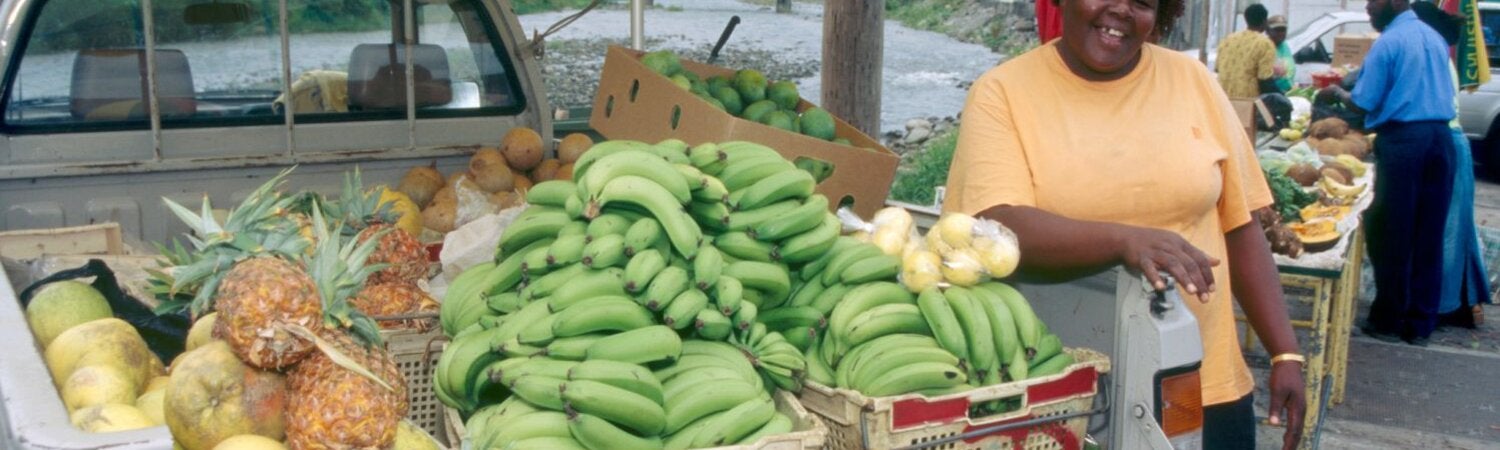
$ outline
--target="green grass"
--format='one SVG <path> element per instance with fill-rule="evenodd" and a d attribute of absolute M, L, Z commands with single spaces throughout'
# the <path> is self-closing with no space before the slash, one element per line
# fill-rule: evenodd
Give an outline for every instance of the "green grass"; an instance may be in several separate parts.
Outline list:
<path fill-rule="evenodd" d="M 932 205 L 934 198 L 934 187 L 946 185 L 949 169 L 956 146 L 958 135 L 956 128 L 928 141 L 927 146 L 923 151 L 909 156 L 909 160 L 904 162 L 898 171 L 892 186 L 890 197 L 899 201 L 921 205 Z"/>
<path fill-rule="evenodd" d="M 948 24 L 948 20 L 954 15 L 966 11 L 964 7 L 971 0 L 885 0 L 886 19 L 897 21 L 910 28 L 946 34 L 960 40 L 984 45 L 997 53 L 1012 55 L 1020 54 L 1038 45 L 1036 37 L 1028 33 L 1018 33 L 1002 29 L 999 17 L 992 18 L 982 29 L 965 31 L 952 29 Z"/>
<path fill-rule="evenodd" d="M 579 9 L 588 5 L 591 0 L 516 0 L 512 2 L 515 12 L 519 15 L 560 10 L 565 9 Z"/>

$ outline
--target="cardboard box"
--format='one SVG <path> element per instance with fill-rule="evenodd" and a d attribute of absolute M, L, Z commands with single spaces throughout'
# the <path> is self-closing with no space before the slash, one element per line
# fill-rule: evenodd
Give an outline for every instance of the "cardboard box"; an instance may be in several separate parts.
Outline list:
<path fill-rule="evenodd" d="M 649 69 L 639 61 L 644 53 L 612 45 L 608 50 L 589 125 L 606 138 L 655 142 L 673 137 L 694 145 L 706 142 L 751 141 L 774 148 L 789 160 L 805 157 L 826 161 L 834 166 L 833 174 L 818 185 L 817 191 L 829 198 L 831 207 L 836 208 L 845 197 L 853 198 L 853 211 L 867 218 L 884 206 L 899 160 L 898 156 L 844 121 L 835 117 L 836 136 L 848 139 L 853 147 L 809 137 L 738 118 L 718 109 Z M 735 70 L 684 60 L 681 65 L 705 79 L 717 75 L 732 75 Z M 799 102 L 798 111 L 815 106 L 804 99 Z"/>
<path fill-rule="evenodd" d="M 0 256 L 13 259 L 32 259 L 47 254 L 66 255 L 93 254 L 122 255 L 126 253 L 120 225 L 112 222 L 82 226 L 45 229 L 20 230 L 0 232 Z"/>
<path fill-rule="evenodd" d="M 1254 116 L 1256 108 L 1255 105 L 1258 100 L 1252 99 L 1231 99 L 1231 103 L 1238 118 L 1245 130 L 1252 143 L 1255 141 L 1256 123 Z"/>
<path fill-rule="evenodd" d="M 1336 36 L 1334 42 L 1332 67 L 1360 66 L 1371 47 L 1379 34 L 1371 33 L 1369 34 L 1348 34 Z"/>

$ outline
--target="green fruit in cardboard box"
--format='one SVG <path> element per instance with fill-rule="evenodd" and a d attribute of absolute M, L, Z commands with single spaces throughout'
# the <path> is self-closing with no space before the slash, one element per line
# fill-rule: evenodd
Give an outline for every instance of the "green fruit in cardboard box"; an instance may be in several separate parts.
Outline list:
<path fill-rule="evenodd" d="M 835 138 L 831 141 L 837 144 L 839 144 L 848 146 L 852 146 L 852 142 L 846 138 L 840 137 Z"/>
<path fill-rule="evenodd" d="M 763 118 L 769 113 L 777 110 L 775 103 L 769 100 L 759 100 L 751 103 L 743 109 L 743 113 L 741 117 L 746 120 L 763 123 Z"/>
<path fill-rule="evenodd" d="M 751 69 L 744 69 L 735 73 L 734 86 L 739 93 L 743 101 L 751 103 L 766 99 L 767 81 L 763 74 L 758 71 Z"/>
<path fill-rule="evenodd" d="M 744 104 L 736 90 L 726 85 L 714 89 L 710 81 L 710 88 L 709 92 L 723 105 L 725 110 L 733 115 L 738 116 L 744 111 Z"/>
<path fill-rule="evenodd" d="M 685 90 L 691 91 L 692 84 L 687 78 L 679 74 L 668 77 L 672 83 Z"/>
<path fill-rule="evenodd" d="M 702 99 L 719 110 L 728 112 L 726 105 L 716 98 L 712 96 L 705 94 L 698 94 L 698 97 Z"/>
<path fill-rule="evenodd" d="M 788 131 L 794 131 L 795 124 L 792 119 L 792 116 L 783 111 L 772 111 L 764 116 L 761 122 L 766 125 Z"/>
<path fill-rule="evenodd" d="M 717 92 L 718 89 L 725 87 L 733 87 L 731 80 L 727 77 L 720 75 L 715 75 L 705 80 L 705 81 L 709 88 L 709 92 Z M 737 91 L 735 95 L 738 95 Z"/>
<path fill-rule="evenodd" d="M 789 81 L 779 81 L 770 85 L 766 90 L 766 94 L 767 98 L 775 102 L 781 109 L 789 111 L 795 111 L 800 99 L 800 97 L 795 84 Z"/>
<path fill-rule="evenodd" d="M 835 122 L 831 114 L 819 107 L 811 107 L 802 113 L 801 118 L 801 132 L 809 136 L 824 140 L 833 140 L 835 137 Z"/>
<path fill-rule="evenodd" d="M 642 57 L 641 62 L 653 71 L 664 76 L 669 77 L 677 74 L 683 70 L 679 59 L 673 52 L 665 50 L 661 51 L 649 52 Z"/>

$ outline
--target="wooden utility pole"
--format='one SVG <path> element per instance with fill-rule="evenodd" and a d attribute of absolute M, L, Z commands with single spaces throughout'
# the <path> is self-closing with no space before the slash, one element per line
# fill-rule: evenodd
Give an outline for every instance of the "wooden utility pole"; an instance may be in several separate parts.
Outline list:
<path fill-rule="evenodd" d="M 878 136 L 880 129 L 880 115 L 883 56 L 883 12 L 884 2 L 863 0 L 825 0 L 822 52 L 822 107 L 835 116 L 843 119 L 870 136 Z"/>
<path fill-rule="evenodd" d="M 776 0 L 776 6 L 775 11 L 778 13 L 790 13 L 792 9 L 792 0 Z"/>

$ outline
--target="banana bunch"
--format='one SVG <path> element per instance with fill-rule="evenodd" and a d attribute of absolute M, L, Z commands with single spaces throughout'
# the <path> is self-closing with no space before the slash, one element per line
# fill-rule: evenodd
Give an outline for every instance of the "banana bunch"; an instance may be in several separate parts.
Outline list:
<path fill-rule="evenodd" d="M 768 390 L 746 353 L 740 347 L 722 342 L 689 341 L 684 344 L 682 358 L 674 364 L 661 368 L 654 373 L 665 394 L 666 419 L 664 449 L 702 448 L 755 442 L 765 436 L 787 433 L 792 430 L 792 419 L 777 411 Z"/>
<path fill-rule="evenodd" d="M 660 449 L 667 416 L 664 404 L 664 388 L 650 370 L 638 364 L 601 359 L 570 361 L 540 356 L 506 358 L 490 363 L 480 374 L 484 381 L 511 395 L 503 401 L 483 407 L 472 413 L 465 422 L 466 430 L 477 448 L 553 448 L 602 449 L 607 448 Z"/>

